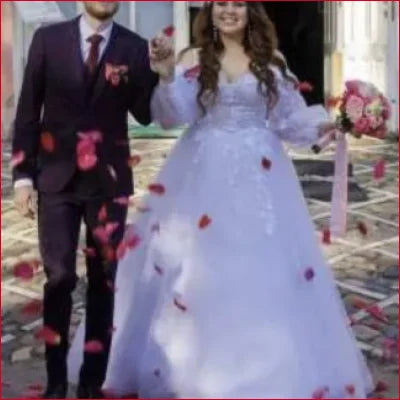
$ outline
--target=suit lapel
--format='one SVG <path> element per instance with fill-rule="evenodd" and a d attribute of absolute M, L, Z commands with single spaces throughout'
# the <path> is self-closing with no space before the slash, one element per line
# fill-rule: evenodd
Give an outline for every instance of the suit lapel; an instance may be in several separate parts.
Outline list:
<path fill-rule="evenodd" d="M 114 22 L 109 42 L 100 61 L 99 65 L 99 69 L 96 82 L 95 83 L 93 93 L 89 103 L 93 104 L 95 102 L 102 92 L 106 84 L 105 73 L 105 66 L 108 60 L 113 60 L 115 54 L 117 50 L 116 41 L 118 34 L 119 29 L 117 24 Z"/>

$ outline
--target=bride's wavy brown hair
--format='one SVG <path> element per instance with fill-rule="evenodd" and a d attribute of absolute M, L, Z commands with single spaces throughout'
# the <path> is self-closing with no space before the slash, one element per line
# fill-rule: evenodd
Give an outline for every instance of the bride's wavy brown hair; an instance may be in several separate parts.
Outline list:
<path fill-rule="evenodd" d="M 278 98 L 278 93 L 274 75 L 269 67 L 271 64 L 276 65 L 287 79 L 293 79 L 287 75 L 287 68 L 285 60 L 277 53 L 278 42 L 275 27 L 260 2 L 246 2 L 248 19 L 243 45 L 246 53 L 250 60 L 249 68 L 259 81 L 258 90 L 266 97 L 268 108 L 273 107 Z M 214 101 L 218 91 L 218 80 L 221 67 L 220 57 L 224 50 L 224 46 L 218 34 L 216 39 L 212 19 L 213 1 L 206 3 L 197 15 L 193 25 L 194 47 L 199 48 L 200 74 L 198 78 L 200 89 L 196 99 L 204 112 L 206 112 L 206 105 L 210 99 Z"/>

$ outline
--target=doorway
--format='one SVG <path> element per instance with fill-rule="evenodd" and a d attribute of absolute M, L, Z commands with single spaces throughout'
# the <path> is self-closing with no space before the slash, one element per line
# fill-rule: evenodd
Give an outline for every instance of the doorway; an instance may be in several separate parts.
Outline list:
<path fill-rule="evenodd" d="M 262 3 L 271 19 L 275 23 L 279 41 L 279 48 L 286 57 L 289 67 L 300 81 L 305 81 L 309 82 L 314 86 L 314 90 L 310 93 L 305 93 L 304 96 L 309 104 L 324 103 L 324 6 L 323 2 L 315 1 L 291 2 L 269 1 Z"/>

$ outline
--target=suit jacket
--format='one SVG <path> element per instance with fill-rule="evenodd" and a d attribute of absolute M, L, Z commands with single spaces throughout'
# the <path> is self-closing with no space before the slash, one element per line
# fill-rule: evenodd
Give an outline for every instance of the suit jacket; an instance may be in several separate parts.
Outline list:
<path fill-rule="evenodd" d="M 99 64 L 97 73 L 90 83 L 85 77 L 85 65 L 82 59 L 80 43 L 79 18 L 73 20 L 38 29 L 35 34 L 31 45 L 16 115 L 13 143 L 13 154 L 24 151 L 24 160 L 13 169 L 13 179 L 31 178 L 39 191 L 50 193 L 62 192 L 77 173 L 77 152 L 78 132 L 99 131 L 102 135 L 102 141 L 96 145 L 97 165 L 87 173 L 106 196 L 117 196 L 133 194 L 133 178 L 131 169 L 128 164 L 129 150 L 127 131 L 127 122 L 128 112 L 132 113 L 138 122 L 145 125 L 151 123 L 150 104 L 152 92 L 159 78 L 150 69 L 147 42 L 136 34 L 115 23 L 113 25 L 110 40 Z M 106 77 L 107 64 L 114 66 L 123 66 L 128 68 L 127 73 L 116 84 Z M 52 139 L 50 148 L 42 141 Z"/>

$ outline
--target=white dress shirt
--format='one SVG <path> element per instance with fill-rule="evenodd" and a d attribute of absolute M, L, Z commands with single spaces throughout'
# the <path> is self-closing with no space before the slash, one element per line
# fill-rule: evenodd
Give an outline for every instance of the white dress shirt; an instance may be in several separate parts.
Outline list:
<path fill-rule="evenodd" d="M 86 40 L 91 36 L 95 34 L 100 35 L 104 38 L 100 43 L 99 48 L 99 60 L 101 59 L 108 44 L 110 39 L 113 23 L 111 22 L 104 26 L 102 26 L 97 30 L 93 29 L 88 23 L 84 15 L 82 15 L 79 22 L 81 45 L 82 58 L 86 63 L 87 57 L 88 59 L 91 44 Z"/>
<path fill-rule="evenodd" d="M 113 25 L 113 22 L 112 22 L 100 27 L 98 30 L 93 29 L 89 24 L 86 19 L 85 15 L 82 15 L 79 20 L 80 38 L 80 43 L 82 58 L 85 63 L 89 55 L 90 49 L 91 44 L 86 40 L 91 36 L 95 34 L 101 35 L 103 38 L 99 45 L 99 61 L 104 53 L 109 42 Z M 27 178 L 17 180 L 14 184 L 15 188 L 26 186 L 32 186 L 33 184 L 31 179 Z"/>

